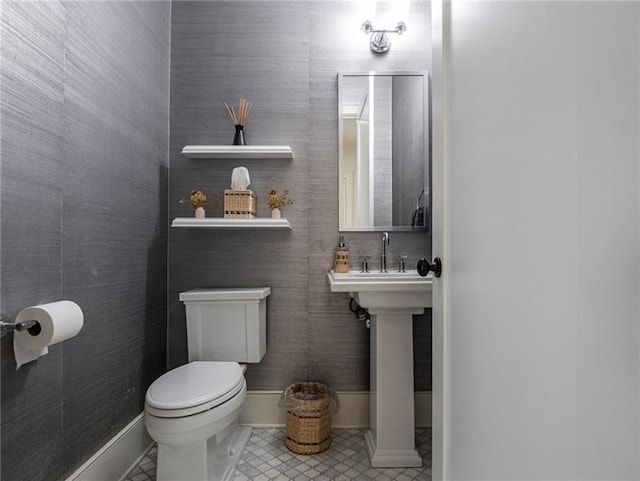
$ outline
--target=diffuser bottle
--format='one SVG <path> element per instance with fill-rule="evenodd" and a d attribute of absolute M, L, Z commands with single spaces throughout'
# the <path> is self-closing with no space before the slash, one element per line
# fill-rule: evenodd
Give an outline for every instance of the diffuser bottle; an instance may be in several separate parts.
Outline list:
<path fill-rule="evenodd" d="M 344 242 L 344 236 L 340 236 L 340 240 L 335 252 L 334 263 L 334 271 L 338 273 L 345 273 L 349 272 L 350 263 L 349 256 L 349 251 Z"/>

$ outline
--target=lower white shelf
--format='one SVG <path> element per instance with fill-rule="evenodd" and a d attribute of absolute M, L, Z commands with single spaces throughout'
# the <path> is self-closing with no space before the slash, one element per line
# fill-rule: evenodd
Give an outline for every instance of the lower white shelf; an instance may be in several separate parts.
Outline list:
<path fill-rule="evenodd" d="M 291 225 L 287 219 L 282 218 L 278 219 L 268 218 L 239 219 L 221 218 L 212 218 L 198 219 L 191 217 L 180 217 L 173 220 L 171 227 L 192 228 L 234 229 L 292 229 Z"/>

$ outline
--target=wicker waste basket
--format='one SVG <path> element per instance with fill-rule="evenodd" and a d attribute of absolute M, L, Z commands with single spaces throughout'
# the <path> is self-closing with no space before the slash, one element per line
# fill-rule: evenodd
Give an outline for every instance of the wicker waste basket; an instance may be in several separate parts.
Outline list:
<path fill-rule="evenodd" d="M 288 449 L 297 454 L 312 454 L 319 453 L 329 448 L 331 441 L 331 416 L 337 409 L 337 399 L 334 392 L 324 385 L 316 382 L 299 382 L 291 385 L 284 391 L 278 406 L 286 409 L 286 425 L 285 444 Z"/>

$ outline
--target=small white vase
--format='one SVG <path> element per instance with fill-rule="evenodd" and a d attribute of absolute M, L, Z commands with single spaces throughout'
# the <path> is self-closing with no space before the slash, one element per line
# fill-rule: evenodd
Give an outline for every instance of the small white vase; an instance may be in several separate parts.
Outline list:
<path fill-rule="evenodd" d="M 205 210 L 203 207 L 199 207 L 195 209 L 195 218 L 198 219 L 204 219 L 205 217 Z"/>
<path fill-rule="evenodd" d="M 277 219 L 281 218 L 281 212 L 279 208 L 273 208 L 271 212 L 271 217 L 275 219 Z"/>

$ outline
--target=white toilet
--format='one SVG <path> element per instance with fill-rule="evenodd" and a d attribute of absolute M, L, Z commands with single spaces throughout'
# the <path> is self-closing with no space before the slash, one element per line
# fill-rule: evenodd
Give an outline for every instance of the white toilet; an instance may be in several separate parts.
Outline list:
<path fill-rule="evenodd" d="M 266 299 L 271 293 L 270 287 L 228 289 L 196 289 L 181 293 L 179 298 L 185 304 L 186 312 L 189 363 L 169 371 L 152 383 L 146 393 L 144 423 L 150 435 L 158 444 L 157 481 L 216 481 L 229 479 L 250 435 L 251 428 L 236 425 L 246 396 L 245 366 L 238 363 L 259 363 L 266 351 Z"/>

